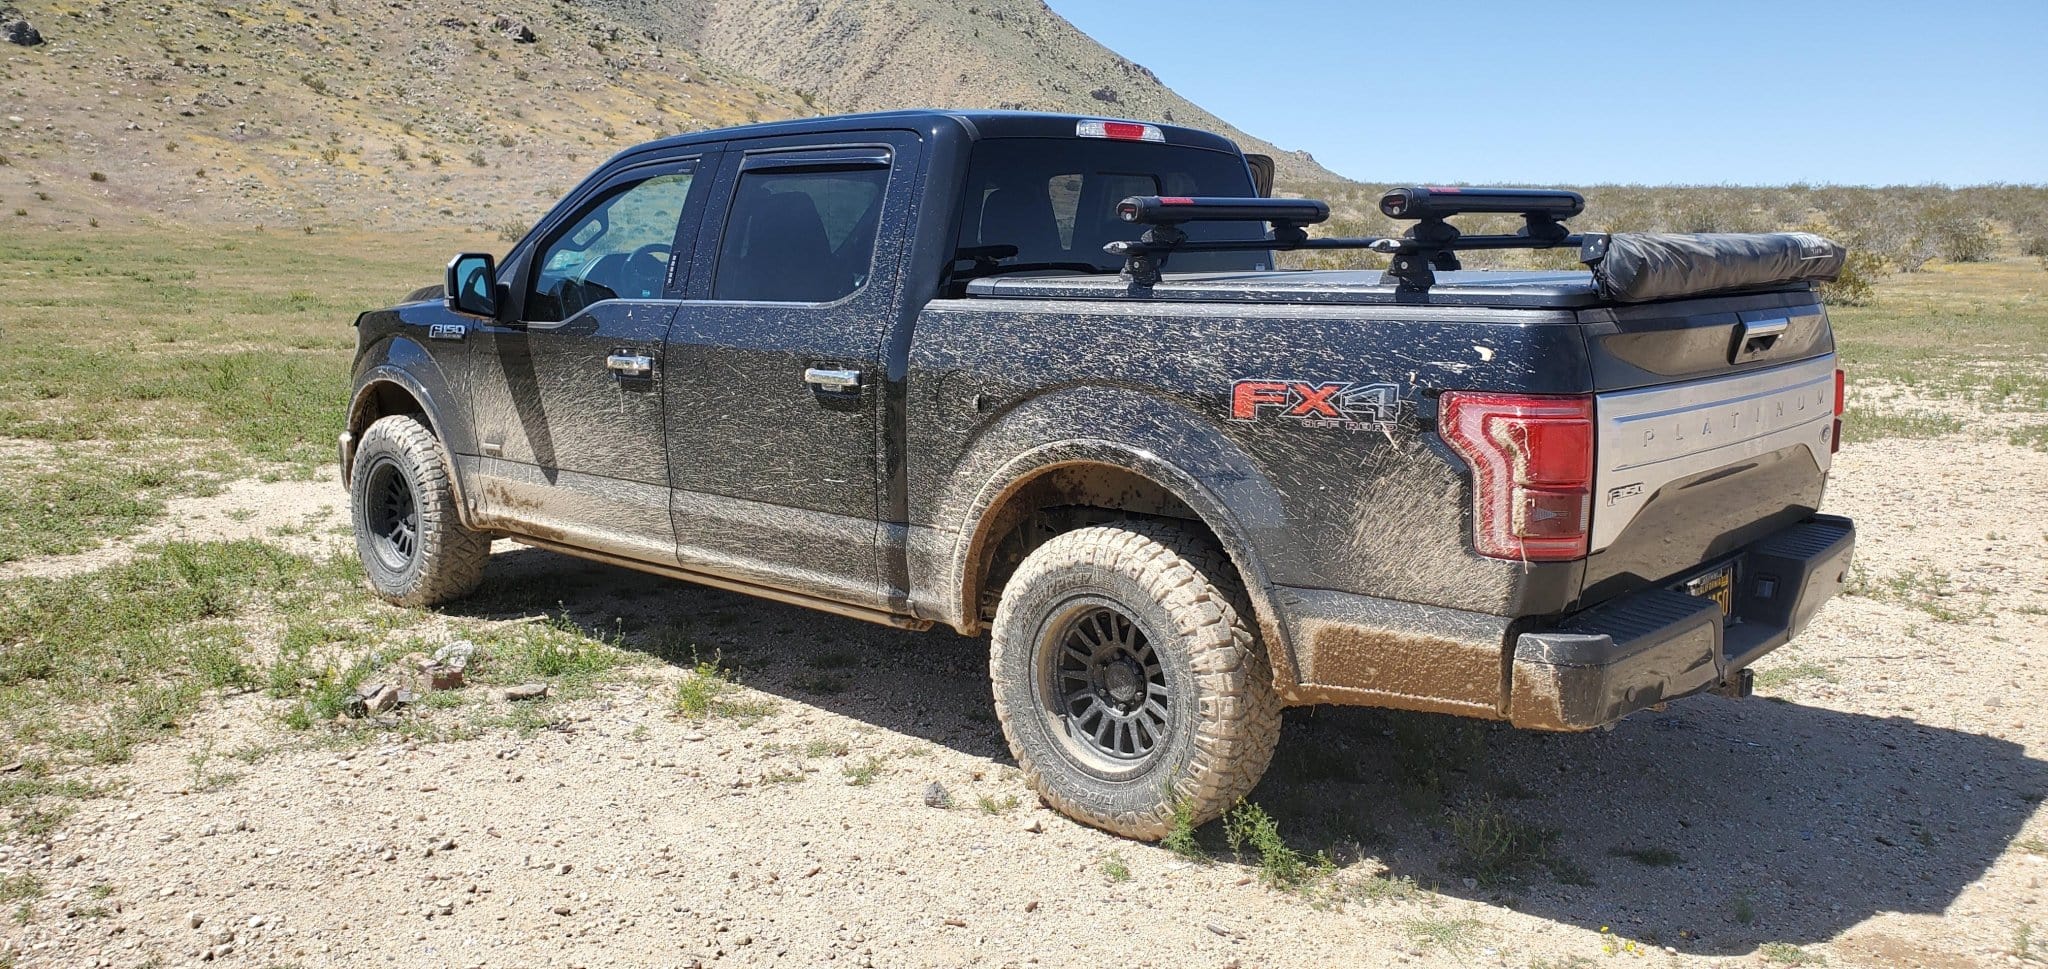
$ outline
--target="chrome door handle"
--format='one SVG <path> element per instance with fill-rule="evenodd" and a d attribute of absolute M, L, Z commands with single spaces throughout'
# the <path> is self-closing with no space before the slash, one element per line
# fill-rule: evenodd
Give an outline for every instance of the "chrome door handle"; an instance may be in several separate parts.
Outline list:
<path fill-rule="evenodd" d="M 862 372 L 858 370 L 807 368 L 804 373 L 805 382 L 821 389 L 836 391 L 858 390 L 862 382 Z"/>
<path fill-rule="evenodd" d="M 606 358 L 606 367 L 622 377 L 647 377 L 652 375 L 655 361 L 650 355 L 613 353 Z"/>

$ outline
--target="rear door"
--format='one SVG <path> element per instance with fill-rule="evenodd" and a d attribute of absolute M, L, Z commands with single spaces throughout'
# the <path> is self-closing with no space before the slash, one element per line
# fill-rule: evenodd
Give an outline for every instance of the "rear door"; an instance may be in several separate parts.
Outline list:
<path fill-rule="evenodd" d="M 921 142 L 910 132 L 859 132 L 771 139 L 729 147 L 695 258 L 701 268 L 668 336 L 667 424 L 676 555 L 682 564 L 862 605 L 883 602 L 877 564 L 878 472 L 884 407 L 883 338 L 901 300 L 900 257 L 911 233 L 910 209 L 921 163 Z"/>
<path fill-rule="evenodd" d="M 667 561 L 674 543 L 668 508 L 662 346 L 689 276 L 689 257 L 709 180 L 699 173 L 717 155 L 693 154 L 628 167 L 590 186 L 554 214 L 511 283 L 518 291 L 511 322 L 479 326 L 475 337 L 479 379 L 474 387 L 481 490 L 475 498 L 484 519 L 535 537 L 635 558 Z"/>

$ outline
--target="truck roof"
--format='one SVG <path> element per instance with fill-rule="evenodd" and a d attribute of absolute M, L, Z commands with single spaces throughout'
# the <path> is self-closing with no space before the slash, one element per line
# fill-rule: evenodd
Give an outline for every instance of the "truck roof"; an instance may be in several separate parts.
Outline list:
<path fill-rule="evenodd" d="M 1016 111 L 911 109 L 895 111 L 813 117 L 691 132 L 652 141 L 627 150 L 627 154 L 709 142 L 826 132 L 893 129 L 927 131 L 954 129 L 970 140 L 986 138 L 1076 138 L 1075 123 L 1085 120 L 1118 121 L 1127 120 L 1104 115 L 1082 115 Z M 1160 129 L 1168 144 L 1239 153 L 1237 145 L 1228 139 L 1208 131 L 1150 121 L 1131 121 Z"/>

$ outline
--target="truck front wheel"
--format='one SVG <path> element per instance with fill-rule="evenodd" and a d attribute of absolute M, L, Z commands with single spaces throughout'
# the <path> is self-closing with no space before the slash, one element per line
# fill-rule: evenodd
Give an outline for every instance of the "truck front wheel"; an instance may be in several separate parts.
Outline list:
<path fill-rule="evenodd" d="M 351 477 L 352 518 L 358 552 L 373 591 L 386 600 L 402 606 L 431 606 L 463 597 L 479 586 L 490 545 L 489 536 L 469 530 L 462 524 L 448 464 L 441 446 L 425 422 L 408 414 L 381 418 L 366 430 L 357 450 Z"/>
<path fill-rule="evenodd" d="M 1280 729 L 1280 705 L 1250 614 L 1226 556 L 1202 535 L 1180 525 L 1134 521 L 1079 529 L 1058 535 L 1028 555 L 1003 590 L 992 635 L 991 672 L 996 709 L 1011 749 L 1031 785 L 1049 805 L 1077 820 L 1128 837 L 1154 841 L 1170 832 L 1177 813 L 1195 825 L 1216 818 L 1249 792 L 1269 764 Z"/>

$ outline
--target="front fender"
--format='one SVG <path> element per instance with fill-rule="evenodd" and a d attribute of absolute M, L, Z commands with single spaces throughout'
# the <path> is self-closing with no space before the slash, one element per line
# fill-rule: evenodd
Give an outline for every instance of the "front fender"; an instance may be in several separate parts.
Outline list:
<path fill-rule="evenodd" d="M 1284 536 L 1284 511 L 1278 491 L 1229 438 L 1200 415 L 1173 402 L 1126 387 L 1083 385 L 1062 388 L 1019 402 L 982 426 L 940 491 L 928 518 L 940 528 L 956 523 L 939 588 L 954 592 L 950 610 L 956 625 L 972 629 L 978 619 L 972 575 L 982 546 L 1006 500 L 1041 474 L 1063 465 L 1092 464 L 1114 467 L 1150 480 L 1182 502 L 1216 535 L 1239 572 L 1269 651 L 1277 683 L 1285 695 L 1297 681 L 1293 651 L 1264 563 L 1264 549 Z"/>
<path fill-rule="evenodd" d="M 462 399 L 443 368 L 424 345 L 402 333 L 379 341 L 358 357 L 347 426 L 342 445 L 342 482 L 347 487 L 352 469 L 354 445 L 377 416 L 377 402 L 381 387 L 396 387 L 417 401 L 424 417 L 448 456 L 453 485 L 466 519 L 470 508 L 465 499 L 464 463 L 456 456 L 477 453 Z"/>

